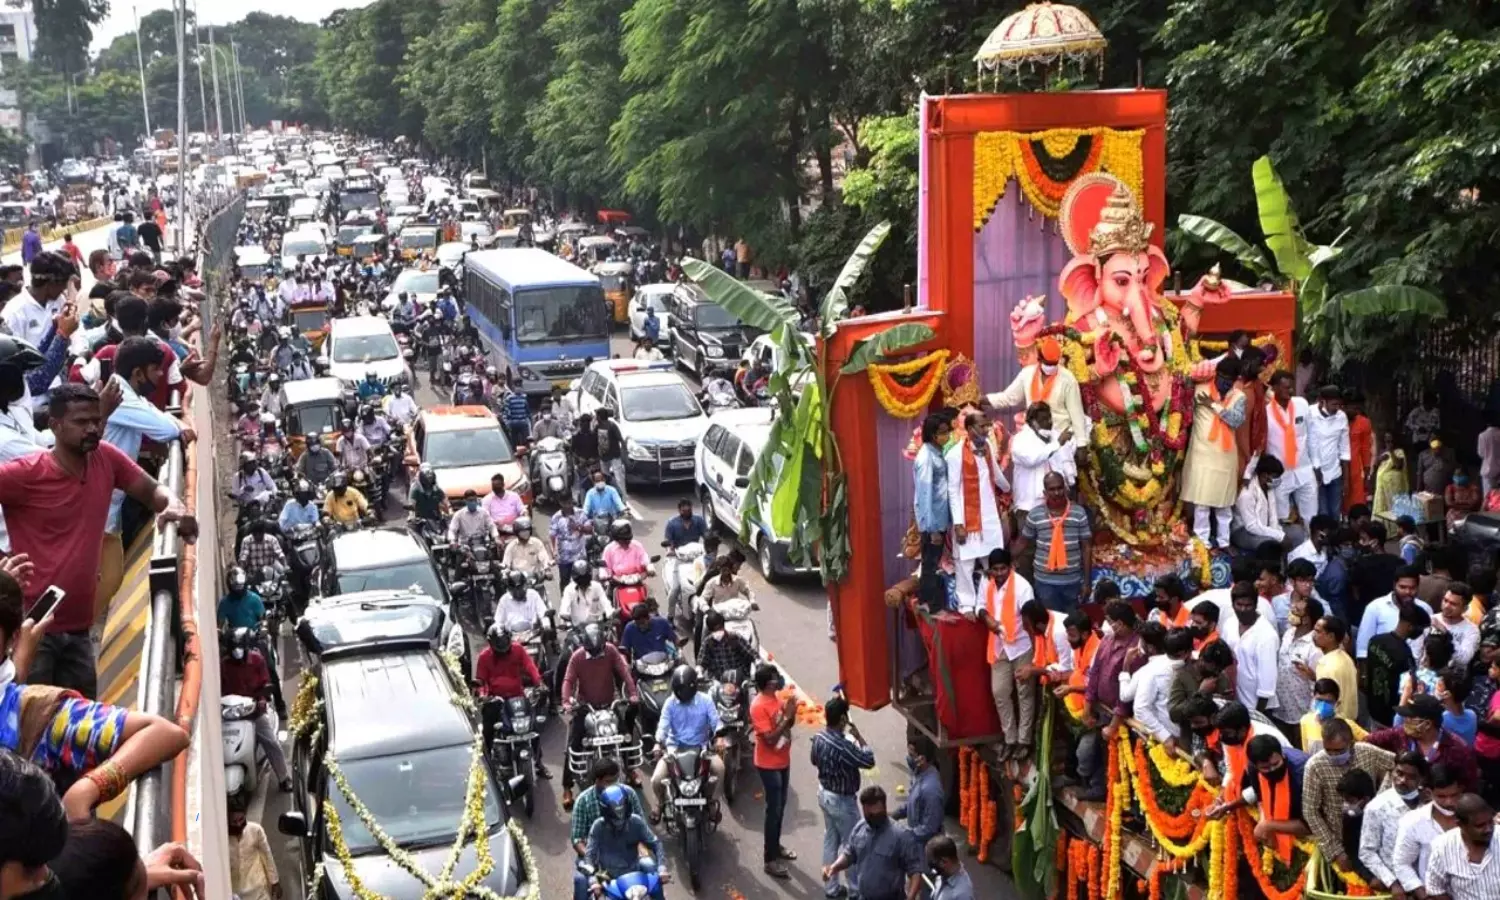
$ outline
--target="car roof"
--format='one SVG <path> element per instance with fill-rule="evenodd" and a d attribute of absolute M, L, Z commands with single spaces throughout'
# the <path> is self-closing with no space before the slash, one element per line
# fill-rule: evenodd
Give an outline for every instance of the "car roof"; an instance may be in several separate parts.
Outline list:
<path fill-rule="evenodd" d="M 345 336 L 378 334 L 391 332 L 391 326 L 386 319 L 374 316 L 354 316 L 350 317 L 335 318 L 331 322 L 331 335 L 336 334 Z"/>
<path fill-rule="evenodd" d="M 635 289 L 636 295 L 645 294 L 661 294 L 665 295 L 670 294 L 674 291 L 676 285 L 672 283 L 655 283 L 643 285 Z"/>
<path fill-rule="evenodd" d="M 633 271 L 634 267 L 631 263 L 623 261 L 617 262 L 606 262 L 597 264 L 594 268 L 597 274 L 610 275 L 628 274 Z"/>
<path fill-rule="evenodd" d="M 611 381 L 623 384 L 628 381 L 631 385 L 670 383 L 683 380 L 676 372 L 674 363 L 666 360 L 652 362 L 630 359 L 610 359 L 597 361 L 588 368 Z"/>
<path fill-rule="evenodd" d="M 324 377 L 284 382 L 282 390 L 288 404 L 295 406 L 308 403 L 342 399 L 342 383 L 338 378 Z"/>
<path fill-rule="evenodd" d="M 613 245 L 617 243 L 614 238 L 606 235 L 592 235 L 578 239 L 578 245 L 581 247 L 587 247 L 600 246 L 606 244 Z"/>
<path fill-rule="evenodd" d="M 430 233 L 435 234 L 438 230 L 435 226 L 424 224 L 410 224 L 404 225 L 401 229 L 401 234 L 407 234 Z"/>
<path fill-rule="evenodd" d="M 709 426 L 718 425 L 724 428 L 750 446 L 757 455 L 764 446 L 769 438 L 775 410 L 768 407 L 752 407 L 724 410 L 714 413 L 709 419 Z"/>
<path fill-rule="evenodd" d="M 350 571 L 376 567 L 386 564 L 399 564 L 418 560 L 431 561 L 427 551 L 420 541 L 404 528 L 399 527 L 364 529 L 335 536 L 331 543 L 336 565 L 341 570 Z"/>
<path fill-rule="evenodd" d="M 474 405 L 454 406 L 442 405 L 422 411 L 422 423 L 427 432 L 442 431 L 476 430 L 488 427 L 498 427 L 498 419 L 493 412 L 484 406 Z"/>
<path fill-rule="evenodd" d="M 473 728 L 464 712 L 452 702 L 454 690 L 443 662 L 431 651 L 415 651 L 355 657 L 327 662 L 322 667 L 321 680 L 329 732 L 329 749 L 342 759 L 361 759 L 473 743 Z M 400 709 L 400 716 L 392 716 L 393 709 Z"/>

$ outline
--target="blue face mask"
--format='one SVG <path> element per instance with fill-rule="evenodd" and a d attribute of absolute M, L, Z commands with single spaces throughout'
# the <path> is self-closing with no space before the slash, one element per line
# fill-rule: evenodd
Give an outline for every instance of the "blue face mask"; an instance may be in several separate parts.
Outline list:
<path fill-rule="evenodd" d="M 1469 477 L 1466 475 L 1454 475 L 1453 480 L 1454 484 L 1460 486 L 1466 485 L 1469 481 Z"/>
<path fill-rule="evenodd" d="M 1314 700 L 1313 709 L 1319 720 L 1327 720 L 1333 718 L 1335 711 L 1335 705 L 1332 701 L 1326 700 Z"/>
<path fill-rule="evenodd" d="M 478 501 L 467 501 L 465 505 L 468 511 L 472 512 L 479 510 L 479 505 Z"/>
<path fill-rule="evenodd" d="M 1327 755 L 1330 762 L 1337 766 L 1341 767 L 1349 764 L 1352 758 L 1352 750 L 1347 750 L 1339 754 L 1328 753 Z"/>

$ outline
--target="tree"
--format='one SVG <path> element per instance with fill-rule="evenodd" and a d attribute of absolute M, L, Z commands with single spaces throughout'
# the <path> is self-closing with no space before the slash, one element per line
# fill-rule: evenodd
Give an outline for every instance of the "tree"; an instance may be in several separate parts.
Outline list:
<path fill-rule="evenodd" d="M 13 129 L 0 127 L 0 163 L 16 166 L 24 165 L 30 145 L 30 141 L 18 131 Z"/>
<path fill-rule="evenodd" d="M 411 46 L 400 86 L 409 103 L 424 110 L 422 133 L 437 151 L 475 161 L 482 159 L 490 137 L 489 112 L 486 101 L 487 87 L 491 82 L 489 49 L 494 35 L 497 9 L 497 0 L 463 0 L 449 4 L 442 12 L 439 26 L 428 34 L 419 36 Z"/>
<path fill-rule="evenodd" d="M 70 73 L 83 71 L 88 61 L 87 49 L 92 36 L 92 28 L 103 20 L 109 9 L 109 0 L 32 0 L 31 4 L 36 28 L 32 55 L 35 60 L 55 72 Z"/>
<path fill-rule="evenodd" d="M 542 28 L 556 7 L 556 0 L 500 0 L 495 36 L 483 52 L 490 78 L 484 87 L 484 101 L 491 111 L 489 119 L 490 141 L 496 149 L 495 158 L 489 159 L 491 178 L 504 175 L 519 182 L 528 180 L 543 186 L 552 186 L 531 164 L 536 150 L 528 113 L 542 101 L 555 57 L 553 41 Z M 550 170 L 550 166 L 542 166 L 541 171 Z"/>

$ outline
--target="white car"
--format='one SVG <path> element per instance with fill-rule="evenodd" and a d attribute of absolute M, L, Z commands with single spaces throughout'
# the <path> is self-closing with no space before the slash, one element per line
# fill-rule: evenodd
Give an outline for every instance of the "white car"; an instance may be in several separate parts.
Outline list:
<path fill-rule="evenodd" d="M 469 244 L 473 238 L 477 238 L 478 243 L 481 248 L 486 247 L 492 242 L 495 232 L 490 223 L 480 220 L 468 220 L 459 223 L 459 236 L 462 243 Z"/>
<path fill-rule="evenodd" d="M 283 238 L 281 250 L 281 265 L 283 272 L 297 267 L 300 256 L 306 262 L 325 259 L 329 256 L 328 242 L 326 237 L 322 232 L 315 230 L 303 230 L 289 233 Z"/>
<path fill-rule="evenodd" d="M 575 408 L 580 413 L 593 413 L 604 406 L 611 409 L 625 443 L 627 483 L 661 484 L 693 478 L 695 448 L 709 422 L 693 390 L 668 361 L 649 362 L 621 359 L 595 361 L 575 385 Z"/>
<path fill-rule="evenodd" d="M 696 490 L 705 517 L 710 524 L 722 523 L 722 531 L 738 535 L 744 512 L 744 503 L 750 475 L 769 438 L 774 410 L 764 407 L 726 410 L 715 413 L 696 448 L 694 477 Z M 752 518 L 749 548 L 757 557 L 764 577 L 771 582 L 816 571 L 816 567 L 802 567 L 790 559 L 788 539 L 776 534 L 771 526 L 768 504 L 762 503 L 761 508 Z"/>
<path fill-rule="evenodd" d="M 330 331 L 322 349 L 323 359 L 328 365 L 329 375 L 352 387 L 365 378 L 367 372 L 373 370 L 381 381 L 387 384 L 408 380 L 407 365 L 387 319 L 373 316 L 355 316 L 330 320 Z"/>
<path fill-rule="evenodd" d="M 669 349 L 671 345 L 670 302 L 675 285 L 668 283 L 659 283 L 640 286 L 631 299 L 628 319 L 631 340 L 635 341 L 644 336 L 644 323 L 648 306 L 656 311 L 659 327 L 656 344 L 663 349 Z"/>
<path fill-rule="evenodd" d="M 404 292 L 412 294 L 419 304 L 436 300 L 439 287 L 439 269 L 433 268 L 424 270 L 414 267 L 409 267 L 402 270 L 395 278 L 389 292 L 381 303 L 382 309 L 388 311 L 395 309 L 398 304 L 400 294 Z"/>
<path fill-rule="evenodd" d="M 439 266 L 446 269 L 455 269 L 462 263 L 464 256 L 470 249 L 469 244 L 462 242 L 448 242 L 442 244 L 438 247 L 435 255 Z"/>

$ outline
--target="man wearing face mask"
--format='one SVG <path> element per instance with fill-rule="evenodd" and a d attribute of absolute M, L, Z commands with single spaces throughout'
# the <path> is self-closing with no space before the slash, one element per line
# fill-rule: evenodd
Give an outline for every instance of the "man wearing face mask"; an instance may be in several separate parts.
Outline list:
<path fill-rule="evenodd" d="M 1395 710 L 1402 719 L 1401 725 L 1372 732 L 1367 739 L 1369 743 L 1393 753 L 1415 750 L 1420 751 L 1434 764 L 1442 763 L 1456 774 L 1464 791 L 1477 789 L 1479 782 L 1477 763 L 1472 748 L 1456 735 L 1441 726 L 1445 709 L 1439 698 L 1426 693 L 1417 693 Z"/>
<path fill-rule="evenodd" d="M 1358 848 L 1358 861 L 1371 875 L 1371 888 L 1377 892 L 1390 892 L 1394 900 L 1405 900 L 1405 891 L 1394 871 L 1395 849 L 1399 822 L 1406 814 L 1429 801 L 1430 795 L 1426 786 L 1431 767 L 1420 753 L 1406 752 L 1396 759 L 1389 787 L 1379 792 L 1364 808 L 1364 816 Z"/>
<path fill-rule="evenodd" d="M 1429 777 L 1430 801 L 1406 813 L 1399 821 L 1391 868 L 1406 895 L 1421 900 L 1430 900 L 1425 883 L 1431 851 L 1437 839 L 1458 826 L 1457 805 L 1464 793 L 1457 774 L 1444 765 L 1432 763 Z"/>
<path fill-rule="evenodd" d="M 1268 848 L 1286 865 L 1290 865 L 1295 839 L 1309 835 L 1309 824 L 1304 820 L 1306 811 L 1304 795 L 1306 755 L 1285 745 L 1270 735 L 1258 735 L 1248 741 L 1245 752 L 1248 764 L 1236 786 L 1239 795 L 1233 801 L 1219 804 L 1209 810 L 1208 816 L 1215 817 L 1244 806 L 1259 805 L 1259 820 L 1253 829 L 1256 842 Z"/>
<path fill-rule="evenodd" d="M 863 819 L 857 823 L 835 861 L 821 869 L 825 883 L 846 869 L 854 869 L 853 881 L 860 900 L 916 900 L 920 895 L 925 860 L 922 847 L 904 826 L 891 822 L 886 809 L 886 793 L 879 785 L 871 785 L 860 791 L 859 798 Z"/>
<path fill-rule="evenodd" d="M 230 855 L 231 886 L 239 900 L 280 900 L 282 893 L 275 861 L 265 831 L 259 823 L 248 822 L 245 809 L 236 804 L 229 810 L 227 822 Z"/>
<path fill-rule="evenodd" d="M 1278 708 L 1276 692 L 1280 642 L 1273 623 L 1260 614 L 1256 589 L 1251 582 L 1239 582 L 1231 589 L 1231 599 L 1235 617 L 1239 627 L 1237 640 L 1232 643 L 1237 663 L 1236 693 L 1240 703 L 1263 712 Z"/>
<path fill-rule="evenodd" d="M 498 543 L 499 537 L 498 530 L 494 522 L 482 507 L 477 492 L 471 488 L 464 492 L 464 506 L 451 516 L 448 528 L 448 540 L 454 544 L 466 544 L 478 539 L 487 539 L 493 543 Z"/>
<path fill-rule="evenodd" d="M 1053 410 L 1046 403 L 1038 402 L 1027 408 L 1026 423 L 1013 437 L 1010 448 L 1013 464 L 1013 514 L 1016 520 L 1015 529 L 1019 531 L 1029 511 L 1044 502 L 1044 478 L 1050 472 L 1077 471 L 1071 457 L 1075 451 L 1071 427 L 1065 424 L 1060 433 L 1054 432 Z"/>
<path fill-rule="evenodd" d="M 1342 833 L 1343 803 L 1336 788 L 1340 779 L 1350 769 L 1362 769 L 1377 783 L 1383 782 L 1395 764 L 1395 754 L 1370 742 L 1355 742 L 1351 725 L 1336 716 L 1322 723 L 1322 749 L 1308 760 L 1304 783 L 1304 812 L 1315 839 L 1323 856 L 1345 871 L 1349 870 L 1358 848 L 1344 845 Z"/>
<path fill-rule="evenodd" d="M 1283 550 L 1292 549 L 1286 533 L 1280 523 L 1274 498 L 1275 484 L 1284 471 L 1281 461 L 1270 455 L 1261 455 L 1255 464 L 1253 474 L 1239 492 L 1234 505 L 1231 530 L 1231 543 L 1239 549 L 1254 552 L 1264 543 L 1271 542 L 1280 545 Z"/>
<path fill-rule="evenodd" d="M 1089 434 L 1089 422 L 1084 410 L 1078 381 L 1071 371 L 1061 365 L 1061 347 L 1056 338 L 1049 335 L 1038 340 L 1036 346 L 1037 358 L 1035 363 L 1023 367 L 1009 386 L 1003 391 L 988 395 L 987 400 L 991 407 L 998 410 L 1010 410 L 1024 407 L 1028 409 L 1037 402 L 1049 405 L 1053 421 L 1064 426 L 1063 430 L 1084 438 Z"/>
<path fill-rule="evenodd" d="M 1316 514 L 1318 485 L 1314 472 L 1315 464 L 1309 432 L 1310 409 L 1306 400 L 1299 396 L 1293 396 L 1295 381 L 1291 373 L 1279 370 L 1271 379 L 1271 394 L 1266 407 L 1268 424 L 1265 451 L 1282 463 L 1285 471 L 1278 482 L 1275 493 L 1278 515 L 1283 522 L 1289 521 L 1294 503 L 1300 518 L 1306 521 Z"/>
<path fill-rule="evenodd" d="M 1495 840 L 1496 815 L 1492 806 L 1477 794 L 1469 793 L 1458 798 L 1454 807 L 1459 826 L 1456 830 L 1436 838 L 1431 847 L 1428 871 L 1424 878 L 1424 887 L 1430 900 L 1489 900 L 1500 894 L 1500 845 Z"/>
<path fill-rule="evenodd" d="M 1230 545 L 1231 513 L 1238 492 L 1240 469 L 1234 432 L 1245 419 L 1248 398 L 1238 385 L 1242 365 L 1237 357 L 1227 356 L 1219 361 L 1214 378 L 1198 385 L 1195 390 L 1194 415 L 1183 477 L 1182 502 L 1194 504 L 1193 532 L 1206 546 L 1226 548 Z"/>
<path fill-rule="evenodd" d="M 955 568 L 955 586 L 960 609 L 974 609 L 978 603 L 974 572 L 975 562 L 987 558 L 990 552 L 1005 546 L 1005 527 L 1000 515 L 998 492 L 1010 489 L 989 439 L 991 430 L 990 424 L 982 413 L 972 412 L 963 418 L 964 434 L 945 454 L 949 503 L 953 530 L 952 552 Z"/>
<path fill-rule="evenodd" d="M 222 695 L 237 695 L 255 700 L 257 711 L 254 721 L 256 742 L 265 752 L 283 793 L 291 793 L 292 784 L 283 750 L 266 711 L 272 688 L 268 666 L 262 654 L 254 648 L 256 637 L 249 628 L 236 628 L 224 635 L 220 674 Z"/>
<path fill-rule="evenodd" d="M 927 864 L 937 878 L 930 900 L 974 900 L 975 896 L 972 880 L 961 861 L 956 843 L 948 835 L 939 834 L 928 841 L 925 848 Z"/>
<path fill-rule="evenodd" d="M 922 847 L 943 830 L 945 800 L 941 780 L 936 767 L 936 748 L 928 738 L 919 735 L 909 743 L 905 761 L 909 772 L 908 799 L 897 807 L 891 817 L 898 821 L 906 821 L 914 837 Z"/>

